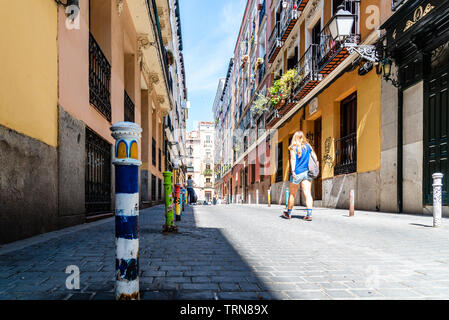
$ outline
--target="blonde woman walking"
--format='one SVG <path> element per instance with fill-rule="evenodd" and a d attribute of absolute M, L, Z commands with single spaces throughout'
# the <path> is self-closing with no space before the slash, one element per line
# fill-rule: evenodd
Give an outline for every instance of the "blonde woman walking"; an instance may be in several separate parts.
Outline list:
<path fill-rule="evenodd" d="M 309 175 L 309 160 L 310 154 L 317 161 L 317 157 L 310 144 L 302 131 L 297 131 L 292 138 L 291 145 L 289 146 L 290 156 L 290 161 L 292 173 L 291 175 L 289 189 L 289 198 L 287 211 L 284 211 L 283 216 L 289 220 L 291 217 L 291 212 L 294 205 L 295 196 L 300 185 L 306 201 L 307 214 L 304 218 L 307 222 L 312 220 L 313 197 L 311 193 L 312 179 Z"/>

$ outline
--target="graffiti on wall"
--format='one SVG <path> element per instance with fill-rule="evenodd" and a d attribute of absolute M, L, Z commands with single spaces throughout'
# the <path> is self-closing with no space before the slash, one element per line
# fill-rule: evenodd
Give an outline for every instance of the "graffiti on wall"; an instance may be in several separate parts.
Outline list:
<path fill-rule="evenodd" d="M 329 167 L 330 168 L 334 167 L 333 166 L 334 159 L 332 153 L 331 146 L 332 148 L 332 139 L 333 138 L 329 137 L 325 139 L 325 150 L 323 159 L 324 161 L 324 165 Z"/>

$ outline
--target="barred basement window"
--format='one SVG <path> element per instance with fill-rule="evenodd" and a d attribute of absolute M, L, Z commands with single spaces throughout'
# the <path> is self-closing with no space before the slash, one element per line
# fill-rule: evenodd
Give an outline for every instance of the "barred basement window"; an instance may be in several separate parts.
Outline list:
<path fill-rule="evenodd" d="M 85 205 L 87 214 L 101 213 L 110 212 L 111 208 L 111 144 L 110 144 L 99 136 L 93 131 L 86 127 L 86 154 L 85 189 Z"/>

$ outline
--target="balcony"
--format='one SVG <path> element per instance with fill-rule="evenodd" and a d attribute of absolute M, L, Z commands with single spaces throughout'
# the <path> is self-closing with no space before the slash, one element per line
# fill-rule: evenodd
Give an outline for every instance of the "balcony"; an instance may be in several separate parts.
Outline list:
<path fill-rule="evenodd" d="M 261 5 L 262 7 L 259 13 L 259 27 L 260 25 L 261 24 L 266 12 L 266 0 L 264 0 L 262 5 Z"/>
<path fill-rule="evenodd" d="M 310 0 L 298 0 L 297 3 L 298 1 L 297 6 L 297 10 L 300 12 L 302 12 L 306 6 L 309 1 Z"/>
<path fill-rule="evenodd" d="M 213 184 L 210 182 L 205 182 L 204 184 L 204 188 L 213 188 Z"/>
<path fill-rule="evenodd" d="M 296 66 L 298 83 L 295 89 L 293 94 L 296 99 L 300 99 L 307 95 L 321 80 L 323 76 L 318 73 L 317 66 L 316 56 L 318 48 L 317 44 L 311 44 Z"/>
<path fill-rule="evenodd" d="M 266 129 L 269 129 L 273 127 L 281 118 L 281 116 L 278 110 L 274 107 L 270 107 L 269 111 L 267 111 L 265 119 L 266 127 Z"/>
<path fill-rule="evenodd" d="M 295 24 L 298 19 L 299 15 L 297 9 L 297 0 L 288 0 L 287 3 L 287 7 L 282 11 L 281 16 L 281 22 L 282 34 L 281 41 L 284 42 L 288 37 Z"/>
<path fill-rule="evenodd" d="M 349 174 L 357 171 L 357 139 L 355 131 L 354 133 L 347 135 L 347 136 L 335 141 L 336 153 L 336 164 L 334 168 L 334 175 Z"/>
<path fill-rule="evenodd" d="M 111 121 L 110 83 L 111 77 L 111 67 L 107 59 L 92 34 L 90 34 L 89 37 L 89 96 L 90 102 L 100 113 L 104 115 L 107 120 Z"/>
<path fill-rule="evenodd" d="M 135 108 L 133 101 L 130 98 L 126 91 L 124 91 L 124 121 L 134 122 L 134 118 Z"/>
<path fill-rule="evenodd" d="M 357 14 L 353 14 L 354 20 L 354 24 L 352 34 L 341 39 L 335 38 L 331 35 L 331 26 L 336 18 L 336 16 L 333 16 L 320 33 L 320 44 L 317 53 L 317 66 L 319 73 L 325 76 L 329 74 L 349 56 L 349 53 L 343 44 L 348 43 L 353 43 L 360 44 L 360 37 L 358 23 L 359 25 L 359 18 Z M 359 13 L 359 2 L 354 1 L 344 1 L 345 10 L 355 13 Z"/>
<path fill-rule="evenodd" d="M 205 169 L 203 173 L 204 176 L 212 176 L 213 172 L 212 173 L 212 169 Z"/>
<path fill-rule="evenodd" d="M 279 21 L 276 23 L 271 35 L 270 36 L 268 44 L 269 51 L 268 59 L 269 57 L 269 62 L 272 63 L 276 57 L 280 50 L 282 46 L 281 36 L 281 32 L 280 28 L 281 26 Z"/>

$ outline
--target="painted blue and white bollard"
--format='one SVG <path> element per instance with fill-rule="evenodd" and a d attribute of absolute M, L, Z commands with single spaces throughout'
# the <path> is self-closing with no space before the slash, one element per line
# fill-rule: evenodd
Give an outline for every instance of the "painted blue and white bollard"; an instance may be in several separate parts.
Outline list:
<path fill-rule="evenodd" d="M 137 124 L 130 122 L 118 122 L 111 126 L 112 135 L 116 141 L 115 148 L 115 155 L 113 163 L 115 167 L 115 211 L 116 251 L 116 285 L 115 292 L 116 300 L 140 300 L 139 287 L 139 264 L 138 260 L 139 254 L 139 231 L 138 227 L 139 205 L 139 192 L 138 173 L 141 162 L 138 158 L 138 145 L 137 141 L 140 139 L 142 130 Z"/>

